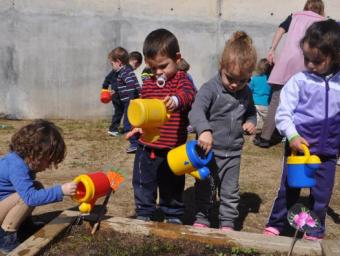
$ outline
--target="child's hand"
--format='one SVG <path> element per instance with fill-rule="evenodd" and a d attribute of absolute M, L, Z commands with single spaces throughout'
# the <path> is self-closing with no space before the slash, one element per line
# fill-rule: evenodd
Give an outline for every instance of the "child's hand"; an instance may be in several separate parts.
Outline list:
<path fill-rule="evenodd" d="M 206 155 L 210 151 L 212 147 L 213 139 L 211 131 L 207 130 L 209 131 L 204 131 L 199 135 L 198 140 L 198 144 L 203 150 L 204 148 Z"/>
<path fill-rule="evenodd" d="M 254 134 L 256 131 L 256 127 L 253 123 L 249 122 L 247 122 L 243 124 L 243 129 L 246 133 L 250 134 Z"/>
<path fill-rule="evenodd" d="M 61 186 L 63 194 L 68 196 L 72 196 L 76 194 L 77 183 L 73 182 L 69 182 L 67 183 L 66 183 Z"/>
<path fill-rule="evenodd" d="M 167 110 L 171 112 L 175 110 L 177 106 L 176 107 L 176 103 L 174 99 L 170 96 L 166 96 L 163 100 L 163 101 L 165 104 Z"/>
<path fill-rule="evenodd" d="M 304 145 L 309 146 L 309 143 L 302 137 L 298 136 L 296 137 L 290 141 L 289 145 L 291 148 L 293 150 L 297 152 L 299 152 L 297 151 L 303 152 L 303 149 L 301 144 L 306 144 Z"/>
<path fill-rule="evenodd" d="M 129 139 L 130 138 L 136 134 L 139 133 L 139 134 L 143 134 L 143 132 L 141 128 L 133 128 L 131 131 L 126 134 L 125 139 Z"/>

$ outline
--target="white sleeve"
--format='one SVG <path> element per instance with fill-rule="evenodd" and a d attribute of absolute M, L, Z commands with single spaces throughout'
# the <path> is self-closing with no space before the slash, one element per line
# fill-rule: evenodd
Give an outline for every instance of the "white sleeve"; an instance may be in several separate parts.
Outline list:
<path fill-rule="evenodd" d="M 280 95 L 280 102 L 278 108 L 276 112 L 275 119 L 276 126 L 281 135 L 283 135 L 288 138 L 288 140 L 292 139 L 294 136 L 299 135 L 296 129 L 294 122 L 294 117 L 293 119 L 294 112 L 299 101 L 299 88 L 297 80 L 297 74 L 290 79 L 288 81 L 282 89 Z"/>

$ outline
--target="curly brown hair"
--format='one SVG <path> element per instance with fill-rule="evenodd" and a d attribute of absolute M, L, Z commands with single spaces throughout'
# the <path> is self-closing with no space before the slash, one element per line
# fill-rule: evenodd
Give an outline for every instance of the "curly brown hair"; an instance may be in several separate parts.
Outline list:
<path fill-rule="evenodd" d="M 251 74 L 255 67 L 257 59 L 257 54 L 251 38 L 248 34 L 243 31 L 236 31 L 225 44 L 225 45 L 221 60 L 220 62 L 221 68 L 229 69 L 235 67 L 233 66 L 238 66 L 240 69 L 242 74 Z"/>
<path fill-rule="evenodd" d="M 63 161 L 66 155 L 66 146 L 63 138 L 61 133 L 61 129 L 51 122 L 43 119 L 38 119 L 27 125 L 23 127 L 19 130 L 12 136 L 10 146 L 9 145 L 10 151 L 15 152 L 27 163 L 31 170 L 38 170 L 39 166 L 41 165 L 42 161 L 47 160 L 49 165 L 54 165 L 55 168 L 57 168 L 59 163 Z"/>

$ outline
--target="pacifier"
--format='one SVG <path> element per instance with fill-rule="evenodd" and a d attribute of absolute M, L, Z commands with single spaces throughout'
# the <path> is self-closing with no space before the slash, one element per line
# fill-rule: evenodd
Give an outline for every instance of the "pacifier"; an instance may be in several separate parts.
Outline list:
<path fill-rule="evenodd" d="M 157 86 L 161 88 L 165 86 L 167 80 L 166 75 L 162 74 L 163 75 L 158 76 L 156 82 Z"/>

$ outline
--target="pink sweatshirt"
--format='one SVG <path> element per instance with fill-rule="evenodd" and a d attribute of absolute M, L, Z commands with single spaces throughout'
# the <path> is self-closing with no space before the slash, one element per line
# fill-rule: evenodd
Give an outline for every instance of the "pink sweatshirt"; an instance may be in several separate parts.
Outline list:
<path fill-rule="evenodd" d="M 287 82 L 289 78 L 298 72 L 305 70 L 304 64 L 304 60 L 302 51 L 300 47 L 300 41 L 304 35 L 308 27 L 314 22 L 324 20 L 325 18 L 311 11 L 301 11 L 299 12 L 293 13 L 292 18 L 286 38 L 285 43 L 276 62 L 268 80 L 268 83 L 272 84 L 283 85 Z"/>

